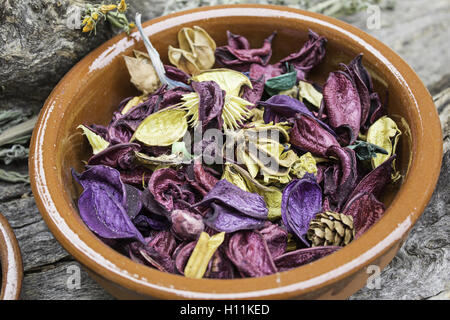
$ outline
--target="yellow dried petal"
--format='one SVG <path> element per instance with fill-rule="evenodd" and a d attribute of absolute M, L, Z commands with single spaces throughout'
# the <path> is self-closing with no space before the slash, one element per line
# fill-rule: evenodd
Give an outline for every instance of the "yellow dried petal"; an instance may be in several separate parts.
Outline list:
<path fill-rule="evenodd" d="M 142 96 L 136 96 L 129 100 L 122 110 L 121 113 L 121 114 L 125 114 L 133 108 L 143 102 L 144 102 L 144 99 L 145 95 L 140 95 Z"/>
<path fill-rule="evenodd" d="M 310 173 L 316 175 L 317 173 L 317 169 L 316 160 L 309 151 L 298 158 L 298 160 L 292 165 L 291 170 L 291 174 L 292 174 L 298 178 L 302 178 L 306 173 Z"/>
<path fill-rule="evenodd" d="M 135 139 L 148 146 L 168 146 L 182 138 L 185 134 L 188 128 L 185 111 L 178 109 L 164 109 L 156 113 L 153 113 L 143 120 L 136 130 L 131 140 L 132 141 Z"/>
<path fill-rule="evenodd" d="M 185 277 L 198 279 L 202 278 L 207 268 L 208 264 L 218 247 L 224 242 L 225 232 L 218 233 L 210 237 L 207 232 L 202 232 L 200 235 L 196 245 L 190 257 L 184 270 Z"/>
<path fill-rule="evenodd" d="M 299 96 L 301 100 L 305 99 L 313 105 L 319 109 L 323 97 L 322 93 L 321 93 L 315 89 L 313 85 L 307 82 L 303 81 L 299 81 Z"/>
<path fill-rule="evenodd" d="M 390 118 L 384 115 L 370 126 L 367 132 L 367 142 L 374 144 L 386 150 L 388 154 L 377 153 L 376 157 L 371 159 L 372 167 L 375 168 L 391 157 L 396 151 L 397 144 L 401 133 L 396 123 Z M 394 169 L 393 179 L 395 180 L 401 176 L 395 169 L 395 159 L 392 164 Z"/>
<path fill-rule="evenodd" d="M 108 142 L 88 128 L 84 125 L 80 125 L 76 128 L 78 129 L 82 129 L 84 134 L 88 140 L 93 150 L 93 154 L 96 154 L 107 148 L 109 146 L 109 142 Z"/>
<path fill-rule="evenodd" d="M 214 81 L 219 85 L 222 90 L 226 91 L 227 95 L 239 97 L 242 86 L 246 85 L 252 89 L 252 85 L 249 78 L 242 73 L 234 70 L 223 68 L 218 69 L 212 69 L 203 71 L 196 75 L 192 77 L 192 80 L 199 82 L 204 81 Z M 249 102 L 248 105 L 252 105 Z"/>
<path fill-rule="evenodd" d="M 197 66 L 195 58 L 191 52 L 170 46 L 168 48 L 168 57 L 170 62 L 179 69 L 189 74 L 196 74 L 200 72 L 200 68 Z"/>
<path fill-rule="evenodd" d="M 117 7 L 117 8 L 120 13 L 124 13 L 127 9 L 127 5 L 125 1 L 126 0 L 121 0 Z"/>

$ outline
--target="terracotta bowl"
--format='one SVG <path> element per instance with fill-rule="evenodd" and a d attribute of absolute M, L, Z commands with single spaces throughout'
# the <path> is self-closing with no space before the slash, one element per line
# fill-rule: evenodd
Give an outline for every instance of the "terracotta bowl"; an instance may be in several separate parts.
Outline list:
<path fill-rule="evenodd" d="M 122 34 L 110 40 L 92 52 L 76 65 L 57 85 L 43 107 L 33 135 L 29 161 L 33 192 L 40 211 L 49 228 L 64 248 L 85 266 L 93 277 L 110 293 L 119 298 L 192 298 L 196 299 L 329 298 L 346 298 L 365 285 L 372 269 L 366 269 L 370 265 L 377 265 L 382 269 L 390 262 L 430 199 L 440 170 L 442 151 L 442 139 L 440 125 L 433 101 L 419 78 L 403 60 L 385 45 L 355 27 L 325 16 L 279 6 L 241 5 L 208 7 L 182 12 L 151 20 L 144 24 L 145 31 L 167 64 L 167 45 L 177 46 L 177 32 L 181 27 L 198 25 L 206 29 L 219 45 L 226 44 L 226 30 L 246 36 L 254 47 L 259 47 L 265 37 L 277 29 L 278 33 L 273 43 L 273 61 L 277 61 L 291 52 L 298 50 L 306 40 L 309 28 L 328 38 L 326 60 L 312 72 L 313 79 L 323 83 L 330 71 L 337 70 L 340 62 L 348 63 L 353 57 L 362 52 L 364 56 L 363 62 L 372 75 L 377 90 L 384 100 L 389 89 L 388 113 L 397 120 L 403 132 L 398 152 L 398 165 L 405 177 L 400 188 L 389 188 L 383 200 L 388 208 L 381 220 L 360 238 L 339 251 L 317 261 L 293 270 L 259 278 L 229 280 L 191 279 L 158 271 L 136 263 L 105 245 L 84 225 L 77 211 L 77 199 L 81 190 L 71 177 L 70 168 L 82 169 L 82 160 L 87 160 L 91 152 L 89 145 L 76 128 L 81 123 L 107 124 L 119 102 L 124 98 L 138 93 L 129 82 L 129 76 L 122 55 L 131 55 L 133 49 L 146 50 L 136 29 L 128 36 Z"/>
<path fill-rule="evenodd" d="M 0 213 L 0 251 L 1 273 L 1 283 L 0 300 L 15 300 L 19 299 L 21 290 L 23 274 L 22 261 L 20 249 L 16 238 L 13 231 L 5 217 Z"/>

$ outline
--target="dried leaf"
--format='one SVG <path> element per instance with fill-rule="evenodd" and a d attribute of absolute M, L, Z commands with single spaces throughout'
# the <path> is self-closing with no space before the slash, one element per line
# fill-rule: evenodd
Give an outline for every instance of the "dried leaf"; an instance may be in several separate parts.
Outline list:
<path fill-rule="evenodd" d="M 137 140 L 148 146 L 168 146 L 182 138 L 185 134 L 188 128 L 185 111 L 177 109 L 164 109 L 164 110 L 151 114 L 144 120 L 141 123 L 136 130 L 131 140 Z"/>
<path fill-rule="evenodd" d="M 217 248 L 221 245 L 224 239 L 225 233 L 223 232 L 214 235 L 210 237 L 206 232 L 202 232 L 192 253 L 190 257 L 184 270 L 184 275 L 189 278 L 193 278 L 198 279 L 202 278 L 207 268 L 208 264 Z"/>
<path fill-rule="evenodd" d="M 134 84 L 136 88 L 145 94 L 151 93 L 157 90 L 161 85 L 161 83 L 153 66 L 150 60 L 147 55 L 138 51 L 134 51 L 135 57 L 124 56 L 126 66 L 131 77 L 130 82 Z"/>
<path fill-rule="evenodd" d="M 304 99 L 306 100 L 312 105 L 319 109 L 323 98 L 323 94 L 316 90 L 316 89 L 313 85 L 307 82 L 303 81 L 299 81 L 298 87 L 299 89 L 299 97 L 302 101 Z"/>
<path fill-rule="evenodd" d="M 109 146 L 109 142 L 108 142 L 99 135 L 95 133 L 90 129 L 84 125 L 80 125 L 76 128 L 78 129 L 82 129 L 84 134 L 88 140 L 93 150 L 93 154 L 96 154 L 104 150 Z"/>

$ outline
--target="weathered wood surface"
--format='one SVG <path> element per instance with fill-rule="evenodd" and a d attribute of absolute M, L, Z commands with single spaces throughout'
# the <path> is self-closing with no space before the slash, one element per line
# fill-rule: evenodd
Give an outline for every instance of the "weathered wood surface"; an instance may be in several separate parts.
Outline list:
<path fill-rule="evenodd" d="M 450 156 L 449 149 L 450 79 L 449 58 L 450 2 L 446 0 L 419 0 L 409 1 L 397 1 L 395 11 L 381 11 L 381 29 L 368 30 L 366 23 L 368 15 L 364 12 L 344 19 L 370 33 L 394 49 L 414 68 L 435 98 L 443 127 L 445 155 L 438 185 L 428 206 L 395 258 L 381 273 L 380 289 L 363 288 L 349 299 L 450 299 L 450 253 L 449 176 Z M 88 274 L 81 268 L 81 281 L 75 286 L 71 278 L 80 266 L 60 245 L 50 233 L 38 212 L 29 186 L 25 184 L 11 184 L 0 182 L 0 210 L 8 219 L 15 231 L 23 254 L 25 276 L 23 284 L 22 299 L 112 299 L 112 297 L 90 278 Z M 163 13 L 163 1 L 156 1 L 153 5 L 149 3 L 136 3 L 136 7 L 149 18 Z M 18 165 L 20 171 L 27 170 L 25 162 Z M 9 106 L 14 99 L 9 99 L 5 104 Z M 55 71 L 57 78 L 63 76 Z M 0 95 L 0 108 L 3 101 Z"/>

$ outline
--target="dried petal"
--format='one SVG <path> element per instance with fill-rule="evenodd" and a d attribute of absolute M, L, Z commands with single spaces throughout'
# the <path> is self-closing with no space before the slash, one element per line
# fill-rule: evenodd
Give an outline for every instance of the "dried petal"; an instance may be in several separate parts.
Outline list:
<path fill-rule="evenodd" d="M 277 269 L 274 264 L 270 251 L 264 238 L 259 232 L 251 231 L 238 231 L 230 236 L 226 249 L 226 255 L 231 260 L 238 270 L 242 277 L 258 277 L 275 273 Z"/>
<path fill-rule="evenodd" d="M 186 210 L 173 210 L 170 216 L 172 224 L 171 229 L 176 237 L 182 240 L 195 240 L 200 234 L 204 229 L 203 217 L 199 215 Z"/>
<path fill-rule="evenodd" d="M 360 130 L 361 114 L 361 105 L 357 89 L 350 79 L 343 72 L 331 72 L 323 89 L 323 98 L 325 107 L 331 127 L 333 127 L 344 145 L 348 145 L 353 143 L 356 139 Z"/>
<path fill-rule="evenodd" d="M 302 100 L 306 100 L 312 105 L 319 109 L 323 98 L 323 94 L 316 90 L 316 89 L 313 85 L 307 82 L 303 81 L 299 81 L 298 87 L 299 89 L 299 98 Z"/>
<path fill-rule="evenodd" d="M 151 114 L 139 125 L 134 134 L 132 140 L 135 139 L 149 146 L 167 146 L 172 144 L 182 138 L 186 132 L 188 128 L 185 111 L 177 109 L 164 109 L 164 110 Z"/>
<path fill-rule="evenodd" d="M 267 221 L 263 229 L 259 230 L 259 233 L 262 235 L 266 242 L 269 250 L 273 259 L 281 255 L 286 251 L 288 239 L 288 232 L 283 228 L 277 225 Z"/>
<path fill-rule="evenodd" d="M 106 166 L 98 165 L 89 167 L 86 171 L 79 175 L 73 170 L 72 171 L 75 180 L 83 186 L 84 190 L 78 201 L 78 206 L 81 218 L 91 230 L 100 236 L 107 239 L 134 238 L 140 241 L 144 241 L 141 233 L 136 229 L 127 213 L 127 207 L 126 190 L 124 185 L 120 179 L 120 173 L 116 170 Z"/>
<path fill-rule="evenodd" d="M 96 154 L 104 150 L 109 146 L 109 142 L 108 142 L 99 135 L 95 133 L 90 129 L 87 127 L 83 125 L 78 125 L 77 130 L 78 128 L 82 129 L 84 134 L 87 138 L 93 150 L 93 154 Z"/>
<path fill-rule="evenodd" d="M 126 66 L 131 77 L 130 82 L 134 84 L 136 88 L 145 94 L 151 93 L 157 90 L 161 85 L 161 84 L 154 67 L 151 62 L 148 56 L 144 53 L 138 51 L 134 51 L 135 57 L 124 56 Z"/>
<path fill-rule="evenodd" d="M 88 165 L 105 165 L 113 168 L 122 169 L 133 169 L 134 167 L 135 151 L 142 149 L 139 144 L 131 143 L 123 143 L 121 144 L 116 144 L 108 147 L 102 151 L 92 156 L 88 161 Z"/>
<path fill-rule="evenodd" d="M 310 220 L 322 209 L 322 192 L 320 187 L 315 180 L 314 176 L 307 174 L 301 179 L 296 179 L 292 181 L 284 188 L 283 192 L 281 208 L 283 222 L 288 229 L 288 231 L 295 233 L 299 239 L 303 241 L 308 247 L 309 244 L 305 237 L 306 233 L 308 229 Z"/>
<path fill-rule="evenodd" d="M 277 94 L 281 91 L 289 89 L 296 85 L 297 77 L 297 71 L 290 64 L 287 68 L 287 72 L 281 75 L 266 80 L 265 85 L 265 89 L 268 94 L 272 96 Z"/>
<path fill-rule="evenodd" d="M 351 215 L 353 218 L 354 227 L 355 231 L 355 239 L 361 236 L 365 232 L 374 224 L 379 220 L 384 213 L 385 207 L 383 203 L 377 200 L 373 194 L 365 193 L 359 193 L 349 200 L 345 207 L 343 211 L 344 214 Z"/>
<path fill-rule="evenodd" d="M 223 232 L 214 235 L 210 237 L 206 232 L 202 232 L 192 253 L 190 257 L 184 270 L 184 275 L 189 278 L 194 278 L 198 279 L 203 277 L 209 262 L 217 249 L 222 243 L 224 239 L 225 233 Z"/>
<path fill-rule="evenodd" d="M 315 247 L 300 249 L 294 251 L 288 252 L 282 255 L 275 258 L 275 264 L 280 272 L 285 271 L 310 263 L 330 254 L 341 248 L 342 247 L 336 246 L 318 246 L 320 247 Z"/>
<path fill-rule="evenodd" d="M 367 142 L 373 144 L 382 148 L 388 152 L 385 154 L 377 154 L 377 156 L 371 159 L 372 167 L 375 168 L 379 166 L 393 155 L 395 154 L 397 145 L 401 132 L 395 122 L 391 118 L 384 116 L 378 120 L 370 126 L 367 132 Z M 393 179 L 394 180 L 398 179 L 401 174 L 395 171 L 395 160 L 393 160 L 392 165 L 394 170 Z"/>

